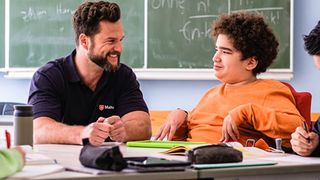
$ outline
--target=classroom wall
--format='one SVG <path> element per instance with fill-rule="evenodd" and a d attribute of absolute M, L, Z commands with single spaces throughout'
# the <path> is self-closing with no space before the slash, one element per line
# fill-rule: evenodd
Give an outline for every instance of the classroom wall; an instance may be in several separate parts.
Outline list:
<path fill-rule="evenodd" d="M 293 49 L 294 53 L 294 78 L 288 82 L 292 84 L 296 89 L 298 91 L 307 91 L 311 92 L 313 96 L 312 105 L 312 112 L 320 112 L 320 105 L 319 101 L 320 97 L 320 82 L 319 80 L 320 72 L 314 67 L 312 58 L 304 51 L 303 44 L 302 35 L 308 33 L 320 19 L 320 15 L 318 12 L 318 7 L 320 7 L 320 0 L 294 0 L 294 45 Z M 193 81 L 183 80 L 179 81 L 151 80 L 141 80 L 140 83 L 146 102 L 151 110 L 170 110 L 178 107 L 190 110 L 196 105 L 198 101 L 207 89 L 220 83 L 217 81 Z M 27 102 L 30 80 L 31 79 L 7 79 L 3 77 L 5 73 L 0 73 L 0 101 L 23 102 Z"/>

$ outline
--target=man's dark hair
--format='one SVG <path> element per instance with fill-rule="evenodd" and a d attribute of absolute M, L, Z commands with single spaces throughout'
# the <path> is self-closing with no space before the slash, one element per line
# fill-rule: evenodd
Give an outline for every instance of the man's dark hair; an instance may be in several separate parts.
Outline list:
<path fill-rule="evenodd" d="M 277 56 L 279 43 L 272 30 L 265 21 L 262 15 L 252 12 L 236 12 L 236 13 L 221 15 L 214 21 L 212 29 L 212 34 L 215 38 L 220 34 L 227 35 L 231 40 L 235 48 L 242 53 L 242 60 L 246 59 L 250 57 L 255 57 L 258 62 L 257 67 L 252 71 L 256 75 L 260 73 L 265 72 L 267 68 L 271 65 Z"/>
<path fill-rule="evenodd" d="M 303 39 L 304 39 L 304 43 L 306 51 L 311 55 L 320 55 L 320 20 L 317 25 L 313 28 L 309 34 L 310 35 L 305 35 Z"/>
<path fill-rule="evenodd" d="M 117 22 L 120 18 L 121 15 L 120 8 L 116 3 L 111 3 L 104 1 L 101 1 L 97 2 L 86 2 L 80 5 L 75 12 L 73 16 L 73 27 L 75 34 L 75 39 L 77 47 L 79 45 L 79 41 L 78 39 L 80 34 L 83 33 L 88 36 L 92 36 L 100 32 L 100 28 L 99 24 L 101 20 L 102 21 Z"/>

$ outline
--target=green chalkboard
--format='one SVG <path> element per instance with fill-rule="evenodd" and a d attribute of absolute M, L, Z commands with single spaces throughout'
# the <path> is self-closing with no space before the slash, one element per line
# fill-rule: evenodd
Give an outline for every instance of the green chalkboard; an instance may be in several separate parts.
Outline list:
<path fill-rule="evenodd" d="M 256 11 L 264 15 L 274 30 L 280 42 L 279 54 L 273 68 L 286 69 L 290 69 L 290 16 L 291 18 L 290 0 L 194 0 L 184 1 L 150 0 L 148 3 L 148 53 L 148 68 L 194 68 L 207 69 L 212 67 L 212 57 L 214 53 L 214 43 L 210 37 L 210 31 L 211 25 L 218 15 L 224 13 L 228 13 L 242 10 L 251 11 Z"/>
<path fill-rule="evenodd" d="M 280 42 L 280 50 L 276 61 L 271 68 L 283 70 L 292 70 L 292 62 L 290 52 L 291 20 L 293 16 L 291 10 L 293 0 L 110 0 L 119 4 L 122 11 L 122 20 L 125 33 L 124 50 L 120 60 L 134 68 L 141 69 L 146 71 L 154 69 L 180 69 L 184 70 L 193 69 L 212 69 L 212 57 L 215 52 L 214 43 L 210 35 L 212 22 L 221 14 L 243 10 L 250 11 L 256 11 L 264 15 L 274 30 Z M 75 48 L 71 18 L 75 8 L 81 4 L 84 0 L 10 0 L 9 15 L 9 39 L 8 44 L 4 44 L 4 30 L 5 26 L 4 19 L 4 0 L 0 0 L 0 30 L 1 36 L 0 53 L 0 67 L 4 66 L 4 50 L 6 45 L 9 49 L 8 57 L 9 63 L 8 68 L 31 68 L 38 67 L 53 59 L 69 54 Z"/>
<path fill-rule="evenodd" d="M 122 19 L 123 25 L 125 33 L 124 44 L 124 48 L 123 52 L 121 56 L 121 61 L 130 66 L 134 68 L 142 68 L 144 65 L 144 8 L 144 0 L 114 0 L 112 1 L 118 3 L 121 9 Z"/>
<path fill-rule="evenodd" d="M 5 64 L 5 60 L 4 51 L 5 44 L 4 40 L 5 42 L 4 36 L 5 38 L 5 31 L 4 33 L 5 25 L 4 23 L 5 19 L 5 2 L 4 0 L 0 0 L 0 68 L 4 68 Z"/>
<path fill-rule="evenodd" d="M 9 67 L 37 67 L 49 61 L 67 54 L 75 47 L 72 30 L 71 15 L 76 6 L 81 3 L 81 0 L 75 1 L 68 1 L 60 0 L 62 1 L 52 0 L 48 1 L 34 0 L 24 0 L 23 3 L 19 0 L 10 0 L 10 39 L 9 54 L 10 60 Z"/>
<path fill-rule="evenodd" d="M 9 67 L 23 68 L 24 67 L 37 67 L 42 65 L 51 60 L 68 54 L 75 48 L 74 37 L 72 29 L 72 14 L 78 5 L 79 6 L 84 0 L 52 0 L 48 1 L 40 0 L 22 0 L 10 0 L 10 33 L 9 54 L 10 60 Z M 122 55 L 121 60 L 133 67 L 143 67 L 143 46 L 144 30 L 143 26 L 144 8 L 144 0 L 138 0 L 133 1 L 123 0 L 117 0 L 122 9 L 122 20 L 124 25 L 126 36 L 124 43 L 125 52 Z"/>

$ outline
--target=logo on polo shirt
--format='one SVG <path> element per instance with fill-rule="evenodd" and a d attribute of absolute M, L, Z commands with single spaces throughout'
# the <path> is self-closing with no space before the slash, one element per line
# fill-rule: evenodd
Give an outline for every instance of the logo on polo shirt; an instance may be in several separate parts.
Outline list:
<path fill-rule="evenodd" d="M 114 108 L 114 106 L 108 105 L 99 105 L 99 110 L 102 111 L 106 109 L 113 110 Z"/>

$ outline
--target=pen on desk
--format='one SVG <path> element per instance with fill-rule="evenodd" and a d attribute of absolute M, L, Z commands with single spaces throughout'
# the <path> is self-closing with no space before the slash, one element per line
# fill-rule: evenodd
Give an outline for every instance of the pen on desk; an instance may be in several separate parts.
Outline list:
<path fill-rule="evenodd" d="M 307 124 L 306 121 L 303 121 L 303 126 L 304 130 L 308 133 L 310 132 Z M 310 143 L 310 137 L 307 138 L 308 143 Z"/>
<path fill-rule="evenodd" d="M 282 149 L 282 139 L 281 138 L 277 138 L 275 139 L 276 149 L 281 151 Z"/>
<path fill-rule="evenodd" d="M 9 149 L 11 146 L 11 137 L 10 133 L 6 130 L 5 131 L 5 135 L 7 148 Z"/>

